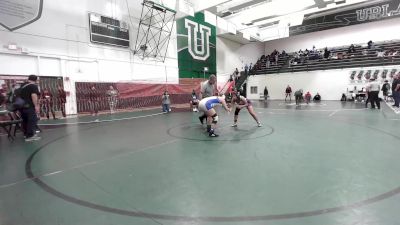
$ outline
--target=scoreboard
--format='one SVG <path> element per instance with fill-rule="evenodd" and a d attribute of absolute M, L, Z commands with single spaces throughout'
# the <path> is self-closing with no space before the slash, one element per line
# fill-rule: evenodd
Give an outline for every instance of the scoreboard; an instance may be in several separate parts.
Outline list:
<path fill-rule="evenodd" d="M 90 42 L 96 43 L 115 46 L 128 48 L 130 43 L 129 38 L 129 32 L 128 25 L 124 22 L 108 17 L 93 13 L 89 13 Z"/>

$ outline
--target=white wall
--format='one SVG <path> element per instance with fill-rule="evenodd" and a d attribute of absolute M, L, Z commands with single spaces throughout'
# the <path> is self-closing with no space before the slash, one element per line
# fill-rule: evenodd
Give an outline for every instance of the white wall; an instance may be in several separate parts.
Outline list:
<path fill-rule="evenodd" d="M 234 71 L 236 67 L 240 70 L 243 70 L 246 63 L 248 64 L 253 63 L 253 65 L 257 62 L 258 58 L 263 54 L 264 50 L 264 43 L 257 43 L 244 45 L 227 39 L 222 37 L 217 37 L 217 51 L 216 49 L 217 61 L 218 87 L 223 87 L 230 77 L 230 76 Z"/>
<path fill-rule="evenodd" d="M 347 89 L 352 90 L 356 85 L 358 90 L 367 85 L 363 77 L 362 83 L 356 82 L 350 80 L 350 75 L 352 71 L 368 70 L 372 70 L 372 74 L 376 68 L 381 71 L 384 69 L 389 69 L 389 73 L 392 68 L 399 68 L 397 67 L 389 67 L 352 68 L 348 69 L 331 70 L 323 71 L 314 71 L 306 72 L 288 73 L 274 74 L 250 76 L 248 81 L 247 92 L 248 99 L 258 99 L 263 92 L 266 85 L 269 92 L 270 99 L 275 100 L 281 100 L 285 98 L 285 90 L 288 84 L 291 86 L 293 93 L 299 89 L 303 89 L 305 94 L 308 90 L 314 96 L 318 91 L 323 100 L 340 100 L 342 93 L 346 93 Z M 256 86 L 258 90 L 258 94 L 251 94 L 250 90 L 252 86 Z M 381 79 L 379 74 L 379 80 L 382 84 L 384 80 Z"/>
<path fill-rule="evenodd" d="M 275 48 L 279 51 L 285 50 L 287 52 L 292 52 L 306 49 L 306 48 L 310 49 L 314 45 L 318 48 L 333 47 L 353 44 L 365 44 L 370 40 L 375 42 L 396 39 L 400 39 L 400 22 L 400 18 L 399 18 L 382 21 L 374 22 L 363 24 L 328 30 L 295 36 L 283 39 L 281 39 L 265 42 L 265 50 L 266 54 L 270 54 Z"/>
<path fill-rule="evenodd" d="M 72 103 L 67 109 L 68 113 L 76 113 L 74 105 L 75 92 L 73 83 L 77 81 L 132 81 L 136 82 L 179 83 L 176 43 L 176 33 L 174 28 L 167 54 L 168 58 L 165 63 L 159 63 L 149 60 L 143 60 L 133 55 L 129 49 L 119 48 L 90 43 L 89 36 L 88 12 L 93 12 L 121 19 L 130 23 L 131 47 L 135 45 L 141 8 L 140 1 L 128 1 L 129 7 L 124 0 L 52 0 L 44 2 L 42 17 L 37 21 L 27 26 L 12 32 L 0 26 L 0 74 L 24 75 L 31 74 L 50 76 L 61 76 L 70 78 L 70 84 L 66 85 L 72 95 L 68 101 Z M 20 48 L 27 50 L 28 54 L 23 53 L 19 50 L 8 50 L 7 45 L 11 43 L 15 44 Z M 127 13 L 129 8 L 131 14 Z"/>
<path fill-rule="evenodd" d="M 264 87 L 267 86 L 271 99 L 284 99 L 284 92 L 287 85 L 291 86 L 293 91 L 301 88 L 304 91 L 310 91 L 313 96 L 318 91 L 324 100 L 336 100 L 340 99 L 342 93 L 345 93 L 347 88 L 351 86 L 349 77 L 351 72 L 355 70 L 382 69 L 386 67 L 380 67 L 378 68 L 356 68 L 335 70 L 292 73 L 285 73 L 269 75 L 259 75 L 250 77 L 247 90 L 248 97 L 252 99 L 259 99 L 259 94 L 263 93 Z M 396 31 L 400 30 L 400 18 L 382 21 L 351 26 L 329 30 L 295 36 L 287 38 L 265 42 L 265 53 L 269 54 L 274 50 L 292 52 L 307 48 L 310 49 L 314 45 L 318 48 L 341 46 L 352 44 L 365 44 L 370 40 L 376 42 L 388 40 L 400 39 L 400 33 Z M 250 86 L 258 86 L 258 94 L 250 94 Z"/>
<path fill-rule="evenodd" d="M 240 70 L 243 70 L 246 63 L 248 64 L 253 63 L 253 66 L 264 52 L 264 43 L 256 43 L 248 44 L 244 45 L 227 39 L 222 37 L 217 37 L 217 70 L 218 74 L 225 74 L 227 73 L 232 74 L 236 67 Z"/>

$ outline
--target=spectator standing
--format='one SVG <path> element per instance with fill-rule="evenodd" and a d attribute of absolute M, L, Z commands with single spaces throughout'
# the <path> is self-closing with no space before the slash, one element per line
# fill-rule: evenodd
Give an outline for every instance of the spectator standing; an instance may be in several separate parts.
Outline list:
<path fill-rule="evenodd" d="M 169 113 L 171 111 L 170 107 L 171 101 L 170 103 L 170 98 L 168 92 L 169 91 L 165 91 L 162 96 L 162 100 L 163 112 Z"/>
<path fill-rule="evenodd" d="M 24 100 L 24 104 L 21 110 L 21 116 L 23 121 L 22 124 L 24 132 L 25 137 L 25 141 L 28 142 L 40 140 L 40 138 L 35 132 L 37 125 L 38 118 L 37 115 L 40 111 L 39 102 L 38 102 L 40 94 L 38 86 L 37 87 L 38 77 L 35 75 L 31 75 L 28 77 L 28 81 L 21 86 L 19 95 Z"/>
<path fill-rule="evenodd" d="M 292 90 L 290 86 L 288 85 L 285 91 L 285 102 L 288 96 L 291 102 L 291 96 Z"/>
<path fill-rule="evenodd" d="M 57 95 L 59 107 L 61 110 L 63 118 L 64 117 L 66 117 L 65 107 L 66 101 L 66 93 L 62 86 L 60 85 L 58 85 L 58 97 Z"/>
<path fill-rule="evenodd" d="M 383 93 L 384 99 L 386 102 L 388 98 L 388 93 L 390 89 L 390 83 L 389 85 L 388 80 L 385 80 L 383 86 L 382 84 L 382 89 L 381 89 Z"/>
<path fill-rule="evenodd" d="M 370 96 L 371 98 L 370 92 L 369 85 L 371 81 L 372 80 L 368 80 L 368 83 L 365 88 L 366 101 L 365 102 L 365 108 L 368 108 L 368 101 L 369 103 L 371 99 Z M 358 92 L 355 86 L 355 90 L 354 93 L 357 94 Z M 365 92 L 363 91 L 364 89 L 363 87 L 361 91 L 361 92 Z M 358 100 L 361 97 L 357 97 Z"/>
<path fill-rule="evenodd" d="M 4 107 L 3 106 L 4 103 L 5 105 L 6 98 L 4 94 L 3 93 L 3 89 L 0 89 L 0 108 Z"/>
<path fill-rule="evenodd" d="M 393 98 L 395 102 L 393 106 L 392 104 L 393 107 L 399 108 L 400 98 L 400 79 L 399 74 L 395 75 L 393 77 L 392 88 L 391 86 Z"/>
<path fill-rule="evenodd" d="M 309 104 L 311 100 L 311 93 L 308 91 L 305 95 L 306 104 Z"/>
<path fill-rule="evenodd" d="M 266 86 L 265 87 L 264 92 L 264 96 L 265 102 L 267 100 L 268 96 L 269 92 L 268 94 L 268 90 Z"/>
<path fill-rule="evenodd" d="M 378 82 L 373 78 L 371 78 L 370 81 L 371 81 L 368 86 L 369 94 L 368 92 L 370 103 L 371 101 L 371 108 L 374 109 L 375 109 L 375 104 L 376 104 L 378 109 L 380 109 L 380 105 L 379 96 L 380 86 Z"/>
<path fill-rule="evenodd" d="M 300 89 L 298 90 L 294 93 L 295 97 L 296 105 L 299 106 L 301 101 L 303 98 L 303 91 L 304 90 Z"/>
<path fill-rule="evenodd" d="M 268 69 L 270 66 L 270 55 L 267 55 L 266 58 L 266 68 Z"/>
<path fill-rule="evenodd" d="M 91 114 L 92 116 L 96 116 L 98 115 L 99 105 L 99 94 L 96 89 L 95 86 L 92 86 L 89 93 L 89 101 L 91 109 Z"/>
<path fill-rule="evenodd" d="M 118 102 L 118 94 L 119 96 L 118 90 L 114 89 L 115 88 L 111 85 L 109 88 L 108 92 L 107 90 L 107 95 L 110 109 L 110 113 L 113 114 L 115 112 Z"/>
<path fill-rule="evenodd" d="M 54 101 L 52 93 L 46 88 L 44 88 L 41 94 L 41 99 L 43 106 L 44 112 L 48 120 L 50 116 L 50 112 L 51 112 L 54 120 L 56 119 L 54 109 L 54 105 L 53 103 Z"/>

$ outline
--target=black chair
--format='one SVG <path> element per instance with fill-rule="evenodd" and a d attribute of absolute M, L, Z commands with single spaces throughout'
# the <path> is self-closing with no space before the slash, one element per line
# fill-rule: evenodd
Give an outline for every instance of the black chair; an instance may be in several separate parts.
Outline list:
<path fill-rule="evenodd" d="M 0 121 L 0 126 L 7 134 L 7 136 L 10 141 L 14 141 L 16 134 L 17 129 L 21 129 L 22 120 L 20 116 L 16 113 L 12 112 L 10 112 L 7 114 L 8 118 L 7 120 Z"/>

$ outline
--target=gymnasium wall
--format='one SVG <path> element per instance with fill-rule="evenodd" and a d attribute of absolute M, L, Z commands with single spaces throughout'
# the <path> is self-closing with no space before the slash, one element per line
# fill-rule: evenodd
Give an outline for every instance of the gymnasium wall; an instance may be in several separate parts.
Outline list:
<path fill-rule="evenodd" d="M 218 75 L 232 74 L 235 68 L 238 68 L 239 70 L 243 70 L 246 63 L 248 64 L 253 63 L 253 66 L 264 52 L 264 43 L 256 43 L 248 44 L 244 45 L 237 42 L 232 41 L 222 37 L 217 37 L 217 71 Z"/>
<path fill-rule="evenodd" d="M 285 98 L 284 92 L 288 84 L 291 86 L 293 92 L 299 89 L 303 89 L 304 92 L 310 91 L 311 94 L 314 95 L 319 92 L 323 100 L 340 100 L 342 93 L 346 93 L 347 89 L 352 90 L 356 85 L 358 90 L 366 86 L 366 82 L 364 76 L 360 82 L 356 81 L 351 81 L 350 76 L 352 71 L 369 70 L 380 70 L 379 78 L 377 79 L 381 82 L 385 81 L 380 76 L 381 72 L 385 69 L 390 70 L 394 68 L 398 71 L 400 67 L 387 66 L 389 67 L 352 68 L 350 69 L 344 69 L 321 71 L 316 71 L 292 73 L 286 73 L 262 75 L 250 76 L 248 81 L 247 92 L 248 99 L 260 99 L 260 94 L 263 92 L 266 85 L 269 92 L 270 99 L 275 100 L 281 100 Z M 251 94 L 251 87 L 257 87 L 257 93 Z"/>
<path fill-rule="evenodd" d="M 116 105 L 116 109 L 129 110 L 150 107 L 155 107 L 159 106 L 161 109 L 161 95 L 167 90 L 170 96 L 171 104 L 188 104 L 191 98 L 192 86 L 183 84 L 151 84 L 147 83 L 143 84 L 137 83 L 126 83 L 120 82 L 116 83 L 94 82 L 77 82 L 76 87 L 77 109 L 78 113 L 88 113 L 91 111 L 90 100 L 90 94 L 94 94 L 97 98 L 98 102 L 98 109 L 101 111 L 105 111 L 109 112 L 110 109 L 109 104 L 109 97 L 107 96 L 107 92 L 112 85 L 118 92 L 118 101 Z M 90 90 L 92 86 L 96 87 L 95 91 Z"/>
<path fill-rule="evenodd" d="M 254 99 L 259 99 L 259 94 L 263 92 L 265 86 L 268 86 L 269 94 L 271 99 L 284 99 L 284 91 L 287 84 L 291 85 L 293 90 L 301 88 L 305 91 L 310 91 L 313 96 L 318 91 L 324 100 L 339 100 L 342 92 L 344 94 L 349 86 L 349 78 L 351 71 L 367 70 L 372 68 L 352 68 L 346 69 L 320 71 L 316 71 L 292 73 L 285 73 L 253 76 L 249 78 L 249 84 L 247 90 L 249 98 Z M 342 46 L 353 44 L 365 44 L 370 40 L 376 42 L 396 39 L 400 39 L 400 33 L 396 31 L 400 30 L 400 18 L 388 20 L 340 28 L 318 32 L 300 35 L 282 39 L 265 42 L 265 54 L 270 54 L 275 48 L 279 51 L 284 50 L 288 52 L 309 49 L 314 45 L 318 48 Z M 251 94 L 250 86 L 258 86 L 258 94 Z M 380 71 L 386 67 L 379 67 Z"/>
<path fill-rule="evenodd" d="M 71 94 L 68 100 L 67 113 L 72 114 L 76 113 L 75 82 L 85 81 L 96 82 L 112 82 L 123 81 L 153 83 L 179 83 L 176 45 L 176 33 L 174 28 L 165 63 L 161 63 L 148 60 L 143 60 L 133 55 L 129 49 L 94 44 L 90 43 L 88 28 L 89 30 L 88 13 L 93 12 L 121 19 L 130 23 L 130 32 L 131 46 L 134 46 L 137 32 L 141 8 L 141 1 L 107 0 L 52 0 L 44 1 L 42 17 L 35 22 L 12 32 L 0 26 L 0 74 L 17 75 L 37 74 L 44 76 L 56 76 L 69 77 L 68 81 L 64 80 L 67 89 Z M 10 50 L 6 47 L 10 44 L 15 44 L 18 50 Z M 129 18 L 128 7 L 132 16 Z"/>

